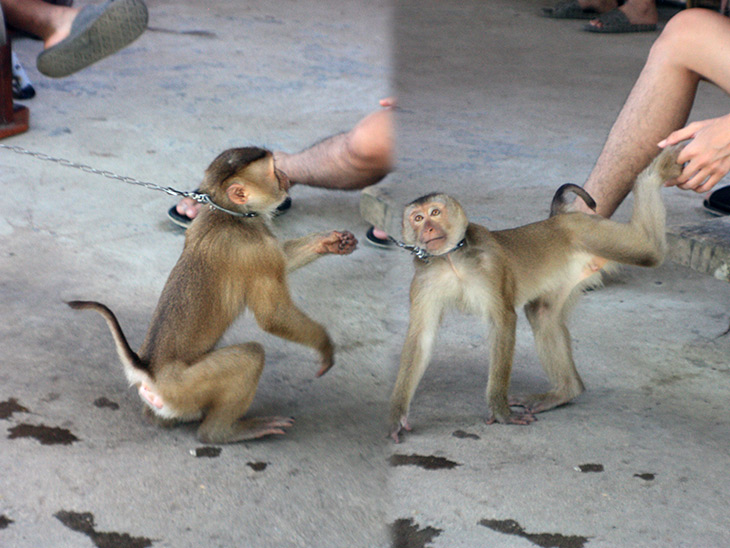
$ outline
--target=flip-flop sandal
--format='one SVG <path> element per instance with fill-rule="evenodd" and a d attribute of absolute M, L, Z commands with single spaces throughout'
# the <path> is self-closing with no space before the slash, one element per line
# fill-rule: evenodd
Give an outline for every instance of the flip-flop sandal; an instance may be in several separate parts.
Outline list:
<path fill-rule="evenodd" d="M 582 8 L 577 0 L 565 0 L 560 2 L 550 8 L 542 8 L 542 16 L 550 18 L 563 19 L 595 19 L 598 13 L 594 8 Z"/>
<path fill-rule="evenodd" d="M 193 220 L 186 215 L 181 214 L 177 211 L 176 206 L 172 206 L 167 213 L 169 219 L 175 224 L 185 229 L 189 227 Z M 283 214 L 291 208 L 292 204 L 292 199 L 288 196 L 277 208 L 274 216 L 277 217 Z M 200 192 L 197 189 L 193 192 Z"/>
<path fill-rule="evenodd" d="M 730 186 L 726 186 L 718 189 L 709 194 L 703 202 L 703 206 L 712 214 L 720 216 L 730 215 Z"/>
<path fill-rule="evenodd" d="M 383 249 L 392 247 L 393 244 L 390 240 L 386 239 L 379 238 L 374 235 L 374 227 L 370 227 L 366 233 L 366 242 L 376 247 L 383 248 Z"/>
<path fill-rule="evenodd" d="M 584 31 L 599 33 L 617 33 L 644 32 L 656 31 L 657 24 L 632 24 L 624 12 L 617 8 L 600 15 L 596 19 L 602 24 L 598 27 L 587 23 L 583 28 Z"/>
<path fill-rule="evenodd" d="M 147 27 L 148 17 L 147 8 L 142 0 L 109 0 L 101 5 L 87 5 L 78 14 L 72 24 L 69 36 L 62 41 L 40 53 L 37 59 L 37 69 L 46 76 L 58 78 L 72 74 L 127 46 L 142 34 Z"/>

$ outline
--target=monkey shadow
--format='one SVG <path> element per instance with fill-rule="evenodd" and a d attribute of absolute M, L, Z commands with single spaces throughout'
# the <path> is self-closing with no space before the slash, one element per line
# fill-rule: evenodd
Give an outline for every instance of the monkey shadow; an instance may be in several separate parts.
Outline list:
<path fill-rule="evenodd" d="M 478 344 L 445 345 L 437 343 L 433 358 L 419 385 L 411 407 L 414 420 L 416 416 L 426 417 L 430 415 L 430 420 L 443 422 L 446 417 L 471 417 L 484 419 L 487 413 L 486 400 L 486 390 L 489 373 L 488 343 L 482 332 L 480 335 L 483 340 Z M 530 348 L 531 336 L 529 329 L 523 334 L 518 334 L 518 339 L 526 341 L 516 347 L 514 365 L 510 385 L 510 394 L 527 394 L 544 392 L 550 388 L 550 383 L 545 375 L 534 350 Z"/>
<path fill-rule="evenodd" d="M 347 229 L 351 230 L 360 229 L 367 224 L 360 219 L 359 208 L 359 193 L 333 190 L 325 190 L 302 186 L 295 186 L 290 193 L 292 200 L 292 207 L 284 214 L 274 219 L 273 224 L 274 231 L 278 236 L 286 238 L 302 234 L 306 232 Z"/>

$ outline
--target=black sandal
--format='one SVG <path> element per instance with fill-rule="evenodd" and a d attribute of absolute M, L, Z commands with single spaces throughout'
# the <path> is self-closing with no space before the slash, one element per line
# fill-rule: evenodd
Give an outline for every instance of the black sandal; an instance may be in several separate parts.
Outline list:
<path fill-rule="evenodd" d="M 189 227 L 193 220 L 189 217 L 178 212 L 175 205 L 170 208 L 167 213 L 169 219 L 175 224 L 185 229 Z M 290 209 L 292 205 L 291 197 L 287 196 L 286 198 L 277 208 L 274 216 L 276 217 L 284 213 Z M 194 192 L 198 193 L 200 189 L 196 189 Z"/>
<path fill-rule="evenodd" d="M 730 186 L 726 186 L 716 190 L 709 194 L 707 198 L 703 201 L 703 206 L 711 213 L 719 216 L 730 215 Z"/>
<path fill-rule="evenodd" d="M 392 246 L 392 242 L 388 239 L 377 238 L 374 234 L 374 227 L 370 227 L 366 233 L 366 241 L 370 244 L 376 247 L 383 248 L 389 248 Z"/>

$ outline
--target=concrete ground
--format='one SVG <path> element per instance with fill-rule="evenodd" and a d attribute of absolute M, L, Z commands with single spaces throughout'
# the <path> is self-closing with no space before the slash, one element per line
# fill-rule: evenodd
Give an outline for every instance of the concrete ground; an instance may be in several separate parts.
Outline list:
<path fill-rule="evenodd" d="M 163 431 L 142 420 L 137 393 L 127 388 L 106 327 L 98 316 L 70 311 L 62 301 L 77 298 L 99 299 L 116 311 L 134 347 L 141 342 L 160 290 L 183 245 L 183 233 L 164 217 L 173 197 L 0 149 L 0 182 L 7 198 L 0 214 L 0 499 L 0 545 L 11 547 L 386 547 L 722 547 L 730 544 L 730 451 L 728 335 L 730 286 L 672 262 L 656 269 L 626 268 L 582 299 L 571 321 L 576 363 L 589 389 L 572 404 L 545 414 L 529 427 L 485 425 L 486 326 L 456 313 L 446 317 L 434 357 L 412 404 L 412 432 L 397 446 L 386 440 L 385 414 L 408 318 L 407 288 L 413 268 L 407 253 L 362 246 L 351 256 L 325 258 L 291 276 L 292 293 L 303 309 L 328 328 L 338 347 L 336 367 L 317 380 L 314 353 L 264 334 L 247 313 L 231 327 L 222 344 L 256 340 L 266 347 L 267 363 L 250 415 L 293 414 L 297 422 L 285 437 L 209 448 L 195 440 L 195 424 Z M 537 16 L 545 1 L 509 0 L 402 3 L 342 1 L 257 2 L 149 0 L 150 30 L 124 51 L 62 81 L 43 78 L 33 67 L 40 43 L 20 38 L 13 45 L 39 92 L 30 102 L 32 131 L 3 142 L 182 190 L 194 189 L 210 159 L 229 146 L 256 144 L 292 151 L 351 126 L 392 92 L 400 99 L 398 169 L 368 195 L 293 187 L 293 209 L 274 223 L 282 238 L 337 227 L 364 236 L 375 203 L 398 205 L 428 191 L 444 189 L 462 200 L 472 220 L 499 229 L 545 217 L 554 188 L 565 182 L 583 183 L 657 33 L 605 36 L 581 32 L 582 22 L 549 20 Z M 512 389 L 535 392 L 546 386 L 525 320 L 520 318 Z M 697 195 L 669 188 L 665 194 L 671 224 L 687 224 L 708 218 Z M 727 112 L 727 96 L 708 85 L 701 87 L 693 120 Z M 677 10 L 661 7 L 661 24 Z M 627 219 L 630 198 L 615 218 Z"/>

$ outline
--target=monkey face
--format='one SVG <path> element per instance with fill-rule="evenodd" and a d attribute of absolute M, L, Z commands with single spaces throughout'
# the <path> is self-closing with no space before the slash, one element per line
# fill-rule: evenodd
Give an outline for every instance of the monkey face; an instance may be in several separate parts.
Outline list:
<path fill-rule="evenodd" d="M 463 239 L 466 228 L 466 217 L 457 202 L 445 195 L 435 195 L 412 203 L 404 210 L 403 227 L 403 237 L 405 242 L 425 249 L 433 255 L 440 255 L 451 250 Z"/>

